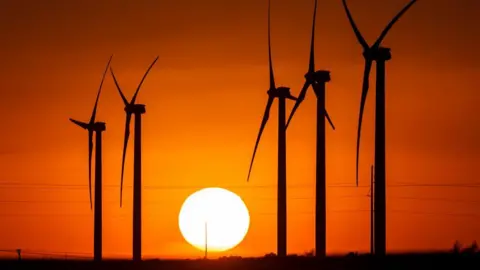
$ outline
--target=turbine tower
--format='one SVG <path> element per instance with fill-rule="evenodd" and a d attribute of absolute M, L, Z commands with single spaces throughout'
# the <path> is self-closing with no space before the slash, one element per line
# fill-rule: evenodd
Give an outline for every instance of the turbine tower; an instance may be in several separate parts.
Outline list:
<path fill-rule="evenodd" d="M 371 179 L 369 196 L 370 198 L 370 252 L 372 256 L 374 253 L 374 241 L 375 237 L 374 224 L 374 196 L 375 198 L 374 189 L 374 167 L 372 164 L 371 169 Z"/>
<path fill-rule="evenodd" d="M 348 19 L 359 42 L 362 46 L 364 50 L 363 55 L 365 59 L 365 66 L 363 80 L 357 139 L 356 172 L 356 183 L 358 187 L 358 168 L 361 127 L 364 108 L 369 86 L 369 76 L 373 61 L 377 63 L 376 76 L 375 131 L 375 163 L 374 167 L 375 183 L 374 193 L 375 195 L 374 205 L 375 211 L 375 222 L 374 226 L 375 230 L 375 245 L 374 249 L 376 254 L 381 255 L 386 255 L 386 174 L 385 145 L 386 141 L 385 134 L 385 62 L 391 59 L 390 48 L 381 47 L 381 43 L 391 28 L 398 20 L 417 0 L 412 0 L 393 18 L 380 35 L 373 46 L 369 46 L 358 29 L 352 17 L 345 0 L 342 0 Z"/>
<path fill-rule="evenodd" d="M 134 136 L 134 168 L 133 191 L 133 261 L 141 261 L 141 189 L 142 185 L 141 178 L 141 116 L 146 112 L 144 104 L 136 104 L 135 101 L 139 91 L 146 77 L 151 69 L 158 59 L 158 55 L 144 75 L 138 86 L 134 95 L 129 103 L 123 93 L 111 67 L 110 70 L 116 86 L 125 105 L 126 121 L 124 141 L 122 161 L 121 181 L 120 198 L 120 207 L 122 207 L 123 184 L 124 168 L 126 152 L 130 131 L 130 124 L 132 113 L 135 117 Z"/>
<path fill-rule="evenodd" d="M 317 4 L 317 0 L 315 0 L 315 4 L 313 18 L 309 66 L 308 71 L 305 75 L 305 83 L 292 110 L 287 123 L 287 129 L 293 116 L 303 100 L 309 87 L 312 86 L 317 99 L 317 132 L 316 155 L 316 180 L 315 221 L 315 257 L 326 257 L 326 169 L 325 120 L 326 117 L 333 129 L 335 128 L 325 108 L 325 95 L 326 83 L 330 81 L 330 71 L 322 70 L 315 71 L 314 48 L 315 28 Z"/>
<path fill-rule="evenodd" d="M 92 209 L 91 169 L 91 163 L 93 147 L 93 132 L 96 136 L 95 157 L 95 197 L 94 204 L 95 202 L 94 213 L 94 261 L 102 261 L 102 132 L 106 130 L 106 124 L 103 122 L 95 122 L 97 107 L 104 79 L 113 56 L 111 56 L 107 64 L 107 66 L 104 72 L 97 95 L 93 111 L 89 122 L 85 123 L 71 118 L 69 120 L 75 124 L 88 131 L 89 149 L 89 183 L 90 205 Z"/>
<path fill-rule="evenodd" d="M 277 88 L 275 84 L 272 62 L 270 40 L 270 0 L 268 2 L 268 42 L 270 87 L 267 92 L 268 96 L 268 100 L 255 145 L 247 179 L 249 182 L 250 175 L 258 145 L 262 134 L 269 117 L 269 112 L 275 98 L 278 98 L 279 103 L 278 120 L 278 180 L 277 195 L 278 199 L 277 208 L 277 256 L 282 257 L 286 257 L 287 251 L 287 233 L 286 184 L 286 111 L 285 104 L 287 99 L 296 100 L 296 98 L 290 94 L 290 88 L 281 86 Z"/>

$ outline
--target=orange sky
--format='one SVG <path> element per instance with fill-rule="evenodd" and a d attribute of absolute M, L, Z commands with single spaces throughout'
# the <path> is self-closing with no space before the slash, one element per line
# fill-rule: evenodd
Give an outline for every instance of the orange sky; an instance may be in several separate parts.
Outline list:
<path fill-rule="evenodd" d="M 266 36 L 267 1 L 201 1 L 187 0 L 85 1 L 17 1 L 11 0 L 0 3 L 1 64 L 0 69 L 0 113 L 3 117 L 0 153 L 0 249 L 23 249 L 88 253 L 93 252 L 93 215 L 88 205 L 87 134 L 69 122 L 68 117 L 88 121 L 103 70 L 110 54 L 114 54 L 112 65 L 126 95 L 130 97 L 149 64 L 159 54 L 159 60 L 146 80 L 137 100 L 146 105 L 147 112 L 143 119 L 143 165 L 144 185 L 143 252 L 145 256 L 196 257 L 203 255 L 183 240 L 177 225 L 178 212 L 184 199 L 199 187 L 216 186 L 225 187 L 239 194 L 251 211 L 251 228 L 242 245 L 222 255 L 261 255 L 276 250 L 276 105 L 263 137 L 252 173 L 251 183 L 246 183 L 247 170 L 267 97 L 268 79 Z M 393 28 L 383 44 L 392 48 L 393 59 L 387 64 L 387 247 L 389 251 L 450 248 L 456 239 L 466 243 L 480 239 L 479 187 L 401 187 L 400 184 L 445 184 L 478 183 L 480 158 L 480 82 L 479 2 L 475 0 L 421 0 Z M 355 180 L 355 145 L 363 62 L 361 47 L 356 41 L 340 2 L 336 0 L 321 0 L 318 11 L 316 58 L 317 67 L 331 69 L 332 80 L 327 89 L 327 108 L 337 128 L 335 132 L 327 128 L 328 234 L 327 252 L 367 251 L 369 247 L 369 210 L 368 188 L 337 187 L 341 185 L 353 185 Z M 126 189 L 123 208 L 119 208 L 119 186 L 124 120 L 123 105 L 111 78 L 107 76 L 99 106 L 98 119 L 108 123 L 104 139 L 104 252 L 106 256 L 131 256 L 132 167 L 133 141 L 129 145 L 126 164 Z M 288 253 L 300 253 L 313 248 L 315 153 L 315 98 L 310 91 L 290 127 L 287 138 L 288 162 Z M 272 5 L 272 46 L 277 84 L 289 86 L 297 96 L 307 65 L 313 1 L 275 0 Z M 351 11 L 364 36 L 371 44 L 389 20 L 407 1 L 349 0 Z M 370 165 L 373 161 L 374 92 L 370 91 L 366 106 L 360 159 L 362 187 L 368 185 Z M 6 183 L 21 183 L 13 187 Z"/>

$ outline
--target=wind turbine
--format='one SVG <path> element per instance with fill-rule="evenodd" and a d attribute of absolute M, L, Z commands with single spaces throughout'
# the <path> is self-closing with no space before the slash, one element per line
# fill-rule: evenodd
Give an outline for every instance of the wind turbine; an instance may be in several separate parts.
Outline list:
<path fill-rule="evenodd" d="M 85 123 L 71 118 L 69 120 L 75 124 L 88 131 L 89 145 L 89 184 L 90 206 L 92 210 L 91 169 L 91 163 L 93 147 L 93 132 L 96 136 L 95 159 L 95 192 L 94 225 L 94 260 L 98 261 L 102 260 L 102 132 L 106 130 L 106 124 L 103 122 L 95 122 L 97 107 L 104 79 L 113 56 L 112 54 L 105 69 L 97 95 L 93 111 L 89 122 Z"/>
<path fill-rule="evenodd" d="M 270 40 L 270 0 L 268 2 L 268 42 L 270 87 L 267 92 L 268 96 L 268 100 L 255 145 L 247 179 L 249 182 L 250 175 L 258 145 L 262 134 L 269 117 L 269 112 L 275 98 L 278 98 L 279 103 L 278 120 L 278 180 L 277 195 L 278 199 L 277 210 L 277 256 L 282 257 L 286 257 L 287 251 L 287 234 L 286 223 L 287 219 L 286 206 L 286 125 L 285 121 L 286 115 L 286 109 L 285 107 L 286 99 L 296 100 L 296 98 L 290 94 L 290 88 L 281 86 L 277 88 L 275 84 L 272 62 Z"/>
<path fill-rule="evenodd" d="M 287 123 L 287 129 L 294 114 L 304 99 L 307 91 L 311 85 L 317 98 L 317 133 L 316 156 L 316 198 L 315 205 L 316 209 L 315 218 L 315 255 L 318 257 L 326 257 L 326 165 L 325 124 L 325 117 L 329 122 L 331 126 L 335 131 L 335 128 L 325 108 L 325 95 L 326 83 L 330 81 L 330 71 L 322 70 L 315 71 L 314 48 L 315 28 L 317 4 L 317 0 L 315 0 L 312 29 L 309 66 L 308 71 L 305 75 L 305 83 L 292 110 Z"/>
<path fill-rule="evenodd" d="M 386 187 L 385 134 L 385 62 L 391 59 L 390 48 L 381 47 L 381 43 L 391 28 L 398 20 L 417 0 L 412 0 L 393 18 L 380 35 L 376 42 L 371 46 L 368 45 L 355 24 L 345 0 L 342 0 L 348 19 L 359 42 L 362 46 L 364 50 L 363 55 L 365 59 L 365 66 L 361 99 L 357 139 L 356 170 L 356 183 L 358 187 L 358 168 L 361 127 L 364 108 L 369 86 L 369 76 L 373 61 L 377 63 L 376 76 L 375 137 L 375 163 L 374 168 L 375 182 L 375 186 L 374 190 L 375 198 L 374 202 L 375 206 L 375 222 L 374 226 L 375 230 L 375 245 L 374 249 L 376 254 L 383 255 L 386 253 Z"/>
<path fill-rule="evenodd" d="M 121 181 L 120 198 L 120 207 L 122 207 L 123 184 L 124 168 L 126 152 L 130 131 L 130 126 L 131 116 L 133 113 L 135 117 L 134 136 L 134 168 L 133 191 L 133 261 L 141 261 L 141 118 L 142 114 L 146 113 L 145 105 L 135 103 L 138 93 L 146 77 L 151 69 L 158 59 L 158 55 L 144 75 L 138 86 L 134 95 L 130 102 L 125 97 L 117 81 L 112 68 L 110 70 L 116 86 L 125 105 L 126 121 L 124 143 L 122 161 Z"/>

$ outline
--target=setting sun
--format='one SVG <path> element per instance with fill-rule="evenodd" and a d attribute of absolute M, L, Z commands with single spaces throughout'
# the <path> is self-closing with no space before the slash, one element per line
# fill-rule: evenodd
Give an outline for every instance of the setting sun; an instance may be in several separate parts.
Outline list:
<path fill-rule="evenodd" d="M 207 247 L 208 251 L 219 252 L 228 250 L 236 246 L 244 239 L 249 227 L 250 219 L 248 209 L 240 197 L 234 193 L 225 189 L 219 188 L 205 188 L 194 193 L 186 199 L 181 208 L 179 216 L 179 226 L 182 234 L 186 241 L 196 248 L 203 250 Z"/>

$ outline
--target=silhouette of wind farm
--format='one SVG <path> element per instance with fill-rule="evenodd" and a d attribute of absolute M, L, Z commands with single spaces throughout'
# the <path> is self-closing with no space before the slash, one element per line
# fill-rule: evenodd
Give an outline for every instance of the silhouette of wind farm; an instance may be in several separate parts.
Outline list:
<path fill-rule="evenodd" d="M 353 18 L 346 0 L 332 1 L 337 5 L 348 28 L 352 28 L 358 43 L 362 46 L 364 62 L 362 87 L 359 97 L 360 101 L 358 123 L 355 112 L 350 115 L 356 117 L 351 121 L 355 126 L 350 133 L 352 160 L 344 159 L 352 166 L 344 169 L 351 172 L 350 181 L 341 187 L 349 187 L 356 191 L 361 187 L 370 188 L 368 195 L 364 192 L 362 197 L 369 197 L 369 209 L 356 209 L 355 212 L 365 212 L 365 225 L 362 229 L 363 241 L 367 247 L 367 237 L 370 241 L 370 253 L 367 248 L 364 254 L 357 253 L 363 250 L 348 242 L 348 248 L 352 248 L 351 252 L 345 255 L 333 256 L 327 248 L 335 241 L 327 242 L 327 212 L 331 210 L 327 206 L 327 151 L 326 130 L 328 124 L 338 137 L 345 124 L 340 122 L 337 130 L 327 110 L 327 83 L 331 83 L 331 70 L 317 69 L 315 59 L 316 53 L 315 49 L 316 25 L 321 17 L 316 15 L 323 1 L 310 1 L 313 6 L 313 17 L 308 16 L 308 24 L 312 29 L 308 28 L 309 46 L 304 48 L 308 53 L 308 68 L 302 79 L 303 85 L 298 93 L 298 97 L 294 96 L 286 86 L 277 86 L 273 64 L 271 34 L 273 0 L 268 0 L 268 10 L 262 11 L 261 19 L 265 19 L 265 11 L 267 16 L 266 28 L 268 52 L 268 80 L 267 101 L 255 142 L 252 155 L 248 152 L 249 163 L 246 187 L 251 188 L 252 171 L 259 144 L 269 119 L 274 100 L 278 101 L 277 158 L 276 183 L 271 185 L 277 189 L 275 201 L 277 206 L 276 213 L 276 228 L 272 228 L 272 224 L 268 225 L 268 230 L 276 230 L 276 253 L 270 253 L 258 258 L 224 257 L 214 260 L 210 258 L 212 253 L 220 252 L 215 245 L 231 235 L 223 234 L 216 240 L 216 233 L 229 226 L 219 227 L 209 219 L 212 206 L 203 213 L 197 202 L 193 203 L 195 209 L 184 215 L 202 216 L 202 228 L 187 219 L 186 223 L 199 232 L 201 245 L 194 244 L 183 235 L 185 241 L 204 252 L 204 257 L 198 260 L 146 259 L 148 251 L 142 251 L 142 208 L 142 191 L 145 186 L 142 182 L 142 117 L 146 112 L 146 104 L 137 104 L 137 97 L 144 82 L 159 59 L 158 55 L 146 70 L 136 88 L 132 98 L 128 100 L 114 72 L 112 65 L 113 53 L 110 57 L 104 70 L 90 119 L 86 122 L 68 118 L 72 123 L 88 131 L 88 185 L 90 209 L 94 213 L 93 246 L 93 261 L 90 252 L 77 260 L 34 260 L 24 259 L 28 252 L 19 248 L 14 250 L 0 250 L 0 252 L 10 252 L 17 256 L 17 260 L 0 260 L 0 269 L 16 269 L 20 265 L 33 268 L 39 266 L 49 270 L 60 269 L 105 269 L 109 268 L 116 269 L 188 269 L 192 268 L 204 269 L 294 269 L 415 269 L 438 268 L 442 266 L 458 269 L 464 263 L 469 266 L 480 265 L 480 254 L 476 242 L 470 247 L 462 249 L 457 242 L 452 250 L 443 252 L 392 254 L 390 245 L 387 251 L 387 241 L 393 237 L 387 235 L 387 209 L 391 213 L 387 206 L 386 155 L 386 62 L 392 59 L 390 48 L 382 47 L 382 43 L 391 29 L 406 12 L 418 1 L 410 0 L 389 22 L 371 47 L 366 41 Z M 287 133 L 296 128 L 294 118 L 298 118 L 298 111 L 301 106 L 303 110 L 308 109 L 308 101 L 303 103 L 311 87 L 316 98 L 315 111 L 316 128 L 315 139 L 315 151 L 315 191 L 313 219 L 314 229 L 314 238 L 307 235 L 315 247 L 312 251 L 299 256 L 293 254 L 291 246 L 287 245 L 287 200 L 292 198 L 287 196 Z M 102 240 L 104 232 L 113 233 L 108 230 L 102 230 L 102 207 L 106 202 L 102 196 L 103 187 L 115 187 L 115 209 L 121 209 L 124 205 L 123 199 L 126 155 L 130 132 L 130 123 L 134 116 L 133 146 L 134 150 L 133 159 L 132 252 L 131 257 L 127 260 L 113 259 L 103 252 Z M 125 117 L 120 180 L 119 185 L 105 185 L 102 178 L 102 135 L 106 130 L 106 123 L 97 121 L 97 109 L 105 79 L 109 70 L 116 89 L 111 91 L 119 94 L 124 106 Z M 366 100 L 368 95 L 370 75 L 374 61 L 376 65 L 374 137 L 374 163 L 370 168 L 370 185 L 359 186 L 360 149 L 361 135 Z M 162 203 L 155 211 L 160 213 L 160 225 L 167 224 L 163 211 L 173 206 Z M 246 160 L 240 160 L 241 181 L 245 181 Z M 95 145 L 94 186 L 92 199 L 92 157 Z M 254 219 L 250 222 L 249 210 L 246 210 L 248 219 L 247 225 L 254 227 L 261 223 Z M 287 118 L 287 100 L 294 101 L 292 108 Z M 353 185 L 353 153 L 355 149 L 355 183 Z M 172 249 L 178 243 L 161 238 L 162 243 L 172 243 Z M 179 165 L 180 170 L 194 171 L 183 164 Z M 357 224 L 348 224 L 352 230 L 357 230 Z M 341 114 L 334 117 L 337 125 L 340 121 Z M 118 195 L 117 187 L 120 189 L 119 206 L 116 200 Z M 267 72 L 266 63 L 266 48 L 264 48 L 265 58 L 265 76 Z M 120 164 L 115 164 L 114 170 L 118 172 Z M 179 115 L 172 116 L 177 124 Z M 230 250 L 243 241 L 243 237 L 237 244 L 231 246 Z M 81 201 L 81 206 L 86 208 L 86 201 Z M 204 181 L 208 175 L 195 180 Z M 234 207 L 225 203 L 225 208 L 229 209 Z M 221 131 L 212 129 L 212 133 L 221 133 Z M 192 130 L 192 126 L 185 123 L 186 127 Z M 348 241 L 352 240 L 347 236 L 341 234 Z M 177 142 L 168 142 L 177 147 Z M 241 151 L 251 151 L 250 147 Z M 172 200 L 167 195 L 164 200 Z M 247 235 L 249 227 L 243 231 Z M 78 210 L 67 209 L 73 213 Z M 198 113 L 194 109 L 189 113 Z M 148 153 L 145 159 L 150 160 Z M 195 177 L 201 174 L 194 172 Z M 163 227 L 157 230 L 166 231 Z M 266 33 L 262 32 L 262 40 Z M 192 132 L 188 136 L 196 136 Z M 335 68 L 336 74 L 341 73 Z M 332 95 L 339 94 L 336 90 Z M 200 163 L 195 158 L 195 164 Z M 329 97 L 329 104 L 333 101 Z M 258 237 L 258 233 L 251 238 Z M 302 55 L 296 55 L 299 59 Z M 294 127 L 290 127 L 293 122 Z M 312 213 L 308 213 L 310 218 Z"/>

